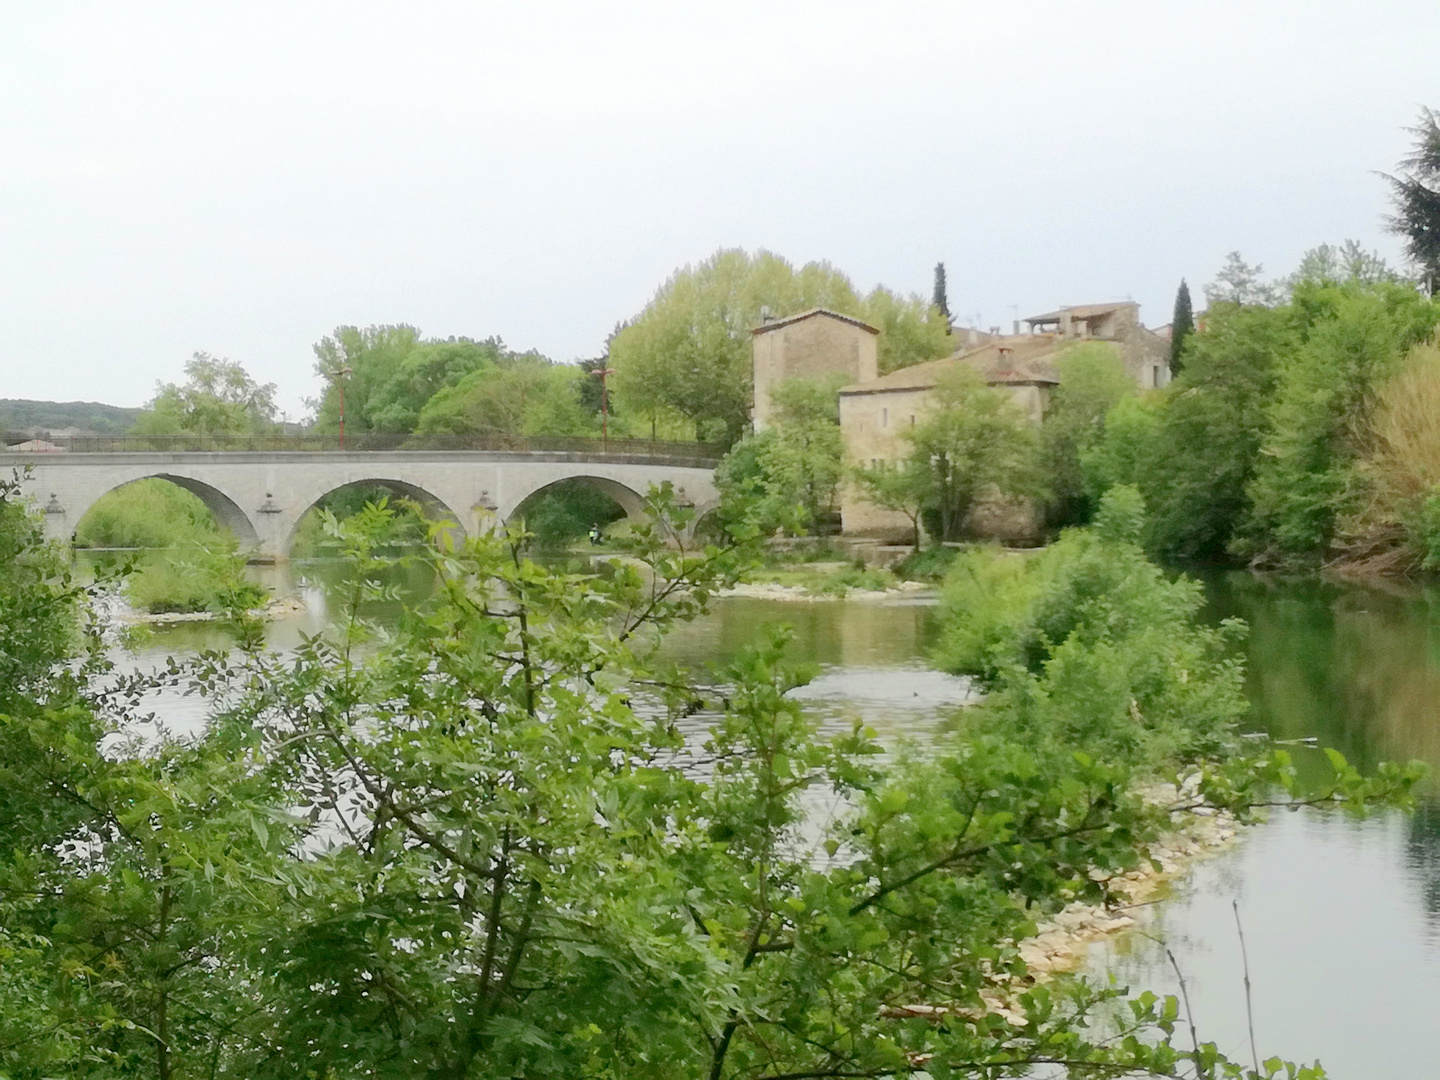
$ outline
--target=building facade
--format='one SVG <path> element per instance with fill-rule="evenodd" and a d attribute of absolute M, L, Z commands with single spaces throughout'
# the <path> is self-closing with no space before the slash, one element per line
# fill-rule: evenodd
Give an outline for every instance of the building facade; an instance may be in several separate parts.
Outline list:
<path fill-rule="evenodd" d="M 959 364 L 974 368 L 989 385 L 1008 387 L 1018 407 L 1037 424 L 1044 418 L 1052 389 L 1060 383 L 1060 359 L 1066 348 L 1081 341 L 1107 344 L 1141 391 L 1164 386 L 1170 379 L 1168 342 L 1139 323 L 1139 305 L 1126 302 L 1063 308 L 1024 320 L 1031 332 L 1008 335 L 986 335 L 978 342 L 957 330 L 961 346 L 952 356 L 916 365 L 867 381 L 859 381 L 840 390 L 840 427 L 850 464 L 873 465 L 903 458 L 911 448 L 903 432 L 922 421 L 934 387 L 944 374 Z M 842 528 L 845 533 L 898 539 L 910 535 L 910 522 L 902 513 L 882 509 L 866 501 L 855 484 L 846 484 L 841 495 Z M 1038 515 L 1011 507 L 982 507 L 974 527 L 983 533 L 1013 539 L 1028 538 L 1038 530 Z"/>
<path fill-rule="evenodd" d="M 863 383 L 874 381 L 878 372 L 877 337 L 880 331 L 862 320 L 825 309 L 816 308 L 783 318 L 766 320 L 752 331 L 754 395 L 752 417 L 755 431 L 764 431 L 772 422 L 771 390 L 776 384 L 796 378 L 821 379 L 839 376 L 850 382 Z"/>

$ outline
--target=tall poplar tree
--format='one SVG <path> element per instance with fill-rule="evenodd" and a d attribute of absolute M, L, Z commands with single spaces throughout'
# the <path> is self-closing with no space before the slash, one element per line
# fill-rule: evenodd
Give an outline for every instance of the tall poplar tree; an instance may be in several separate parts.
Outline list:
<path fill-rule="evenodd" d="M 1190 293 L 1186 281 L 1182 278 L 1176 297 L 1171 328 L 1170 355 L 1170 369 L 1172 377 L 1178 375 L 1182 366 L 1182 351 L 1185 341 L 1194 331 L 1195 327 Z"/>

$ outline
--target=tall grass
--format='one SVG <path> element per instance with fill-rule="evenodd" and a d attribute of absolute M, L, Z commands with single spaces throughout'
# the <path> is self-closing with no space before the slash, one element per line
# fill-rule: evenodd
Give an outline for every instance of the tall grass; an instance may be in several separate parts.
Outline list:
<path fill-rule="evenodd" d="M 1361 439 L 1368 449 L 1357 470 L 1367 492 L 1361 508 L 1345 529 L 1344 562 L 1367 569 L 1409 569 L 1428 558 L 1440 539 L 1440 524 L 1431 504 L 1440 493 L 1440 344 L 1434 341 L 1412 348 L 1399 371 L 1382 385 Z"/>

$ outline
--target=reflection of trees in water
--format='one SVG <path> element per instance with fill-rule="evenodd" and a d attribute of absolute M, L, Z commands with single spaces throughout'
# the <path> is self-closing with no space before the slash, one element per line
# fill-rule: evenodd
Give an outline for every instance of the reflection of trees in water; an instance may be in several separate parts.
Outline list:
<path fill-rule="evenodd" d="M 1214 616 L 1239 615 L 1250 623 L 1248 687 L 1259 723 L 1277 736 L 1291 738 L 1315 735 L 1322 745 L 1334 746 L 1363 768 L 1382 760 L 1423 760 L 1440 777 L 1440 590 L 1395 582 L 1375 587 L 1348 586 L 1317 580 L 1277 582 L 1240 574 L 1211 582 L 1211 609 Z M 1406 859 L 1430 916 L 1440 918 L 1440 785 L 1431 779 L 1428 794 L 1407 826 Z"/>
<path fill-rule="evenodd" d="M 1401 585 L 1385 590 L 1342 585 L 1319 580 L 1275 581 L 1231 574 L 1212 585 L 1212 610 L 1218 615 L 1238 614 L 1250 624 L 1248 688 L 1259 724 L 1280 738 L 1317 737 L 1322 744 L 1336 747 L 1359 765 L 1373 765 L 1376 761 L 1420 759 L 1440 767 L 1440 627 L 1440 611 L 1435 610 L 1435 593 Z"/>
<path fill-rule="evenodd" d="M 1419 806 L 1409 825 L 1409 833 L 1406 843 L 1406 863 L 1420 887 L 1426 911 L 1433 918 L 1440 918 L 1440 802 L 1426 801 Z"/>

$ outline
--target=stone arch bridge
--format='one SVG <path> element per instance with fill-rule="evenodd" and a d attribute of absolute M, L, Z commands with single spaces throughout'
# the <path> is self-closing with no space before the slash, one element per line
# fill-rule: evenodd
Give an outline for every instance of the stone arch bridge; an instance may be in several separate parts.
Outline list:
<path fill-rule="evenodd" d="M 136 480 L 159 476 L 196 494 L 258 561 L 285 561 L 296 529 L 305 513 L 332 492 L 356 484 L 376 485 L 417 500 L 432 516 L 453 522 L 465 535 L 507 520 L 527 497 L 562 480 L 579 480 L 612 497 L 630 517 L 644 516 L 644 495 L 651 486 L 671 481 L 681 501 L 694 504 L 696 521 L 719 503 L 713 477 L 714 461 L 700 454 L 609 452 L 598 447 L 593 450 L 377 450 L 33 452 L 0 451 L 0 471 L 29 468 L 22 486 L 44 513 L 48 536 L 68 541 L 87 510 L 105 493 Z"/>

